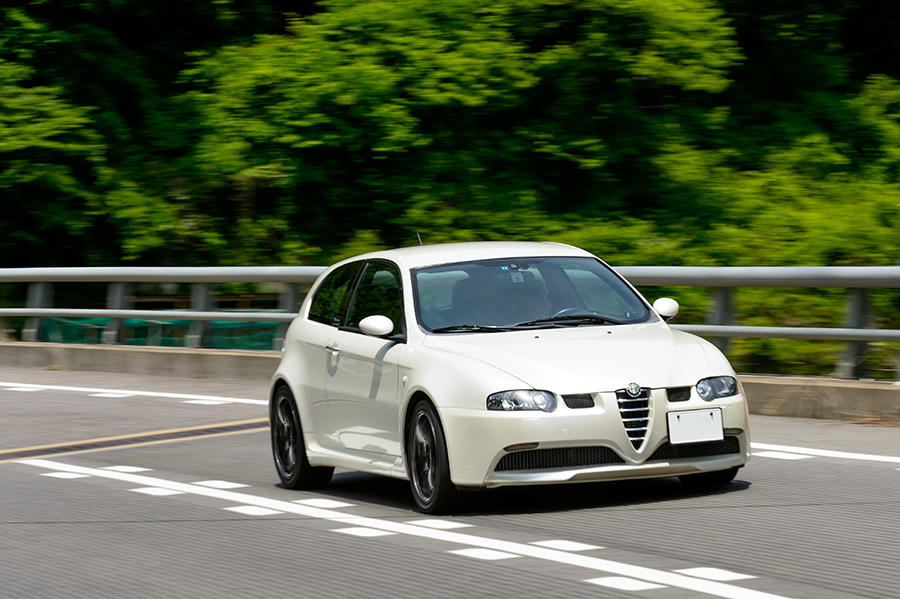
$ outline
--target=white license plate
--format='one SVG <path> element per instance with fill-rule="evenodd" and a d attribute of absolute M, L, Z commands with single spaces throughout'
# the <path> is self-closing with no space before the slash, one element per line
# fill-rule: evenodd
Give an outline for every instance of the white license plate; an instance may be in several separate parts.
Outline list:
<path fill-rule="evenodd" d="M 669 440 L 672 445 L 680 444 L 720 440 L 724 439 L 723 430 L 722 412 L 720 408 L 711 409 L 671 412 L 667 414 L 668 422 Z"/>

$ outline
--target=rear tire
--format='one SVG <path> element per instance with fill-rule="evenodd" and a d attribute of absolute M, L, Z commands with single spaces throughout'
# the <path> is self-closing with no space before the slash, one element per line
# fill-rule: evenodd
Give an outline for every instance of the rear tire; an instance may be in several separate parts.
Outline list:
<path fill-rule="evenodd" d="M 281 386 L 276 391 L 272 406 L 270 427 L 273 455 L 279 476 L 285 487 L 292 489 L 313 489 L 325 487 L 331 479 L 334 471 L 334 467 L 312 467 L 308 460 L 298 411 L 290 389 L 286 386 Z"/>
<path fill-rule="evenodd" d="M 694 488 L 712 487 L 725 485 L 730 483 L 735 477 L 739 468 L 733 467 L 725 470 L 709 472 L 680 476 L 677 478 L 684 484 Z"/>
<path fill-rule="evenodd" d="M 408 469 L 412 493 L 418 509 L 426 514 L 444 514 L 452 512 L 458 505 L 461 493 L 451 481 L 448 454 L 440 420 L 433 405 L 428 400 L 420 400 L 414 408 L 408 431 L 406 444 Z"/>

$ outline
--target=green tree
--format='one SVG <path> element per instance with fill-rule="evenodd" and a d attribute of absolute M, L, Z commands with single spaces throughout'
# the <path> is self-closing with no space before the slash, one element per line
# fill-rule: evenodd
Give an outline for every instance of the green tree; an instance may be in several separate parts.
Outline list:
<path fill-rule="evenodd" d="M 193 90 L 186 97 L 201 112 L 206 132 L 196 156 L 218 196 L 255 223 L 265 214 L 295 233 L 298 242 L 332 249 L 352 238 L 357 229 L 375 229 L 386 244 L 410 242 L 417 230 L 432 240 L 542 236 L 546 214 L 576 213 L 593 217 L 641 213 L 660 204 L 653 159 L 664 144 L 682 141 L 691 127 L 707 127 L 708 107 L 694 104 L 727 88 L 726 68 L 740 57 L 721 12 L 703 0 L 686 0 L 675 5 L 660 0 L 492 2 L 469 0 L 435 3 L 420 0 L 394 2 L 338 1 L 327 3 L 328 12 L 292 24 L 290 36 L 263 36 L 251 45 L 230 46 L 206 58 L 185 75 Z"/>

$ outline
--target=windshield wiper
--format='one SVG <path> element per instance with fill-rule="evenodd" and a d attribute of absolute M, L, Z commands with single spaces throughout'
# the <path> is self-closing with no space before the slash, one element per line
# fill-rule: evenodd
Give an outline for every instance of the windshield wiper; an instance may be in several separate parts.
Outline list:
<path fill-rule="evenodd" d="M 433 333 L 469 332 L 501 332 L 513 330 L 512 328 L 489 325 L 461 324 L 453 325 L 441 327 L 432 330 Z"/>
<path fill-rule="evenodd" d="M 621 321 L 607 317 L 591 314 L 568 314 L 542 318 L 524 322 L 514 325 L 517 327 L 528 327 L 546 324 L 563 324 L 567 325 L 590 324 L 615 324 L 613 325 L 628 324 L 624 321 Z"/>

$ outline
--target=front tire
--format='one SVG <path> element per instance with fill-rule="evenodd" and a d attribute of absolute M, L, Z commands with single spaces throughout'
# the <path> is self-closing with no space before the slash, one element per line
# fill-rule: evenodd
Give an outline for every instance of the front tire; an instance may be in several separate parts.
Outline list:
<path fill-rule="evenodd" d="M 450 513 L 457 505 L 462 494 L 451 481 L 448 454 L 440 420 L 434 407 L 428 400 L 420 400 L 414 408 L 407 437 L 407 452 L 408 470 L 412 493 L 418 509 L 423 513 L 432 514 Z"/>
<path fill-rule="evenodd" d="M 334 467 L 312 467 L 308 460 L 298 411 L 290 389 L 286 386 L 281 386 L 277 390 L 273 401 L 270 426 L 273 456 L 279 476 L 285 487 L 292 489 L 313 489 L 325 487 L 331 479 L 334 471 Z"/>

